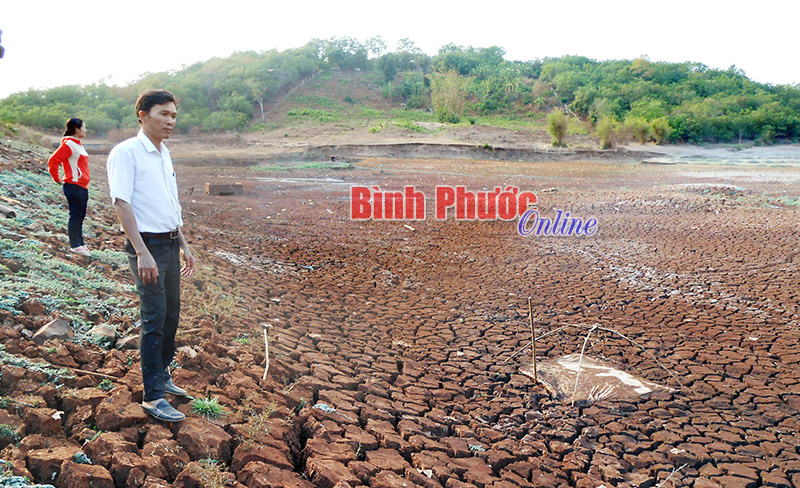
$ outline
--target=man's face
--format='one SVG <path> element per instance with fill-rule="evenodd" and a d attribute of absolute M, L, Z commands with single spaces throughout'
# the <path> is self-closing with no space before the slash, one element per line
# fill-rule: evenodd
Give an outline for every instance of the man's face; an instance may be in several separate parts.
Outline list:
<path fill-rule="evenodd" d="M 149 137 L 164 140 L 169 138 L 175 126 L 177 114 L 177 109 L 174 103 L 168 102 L 169 103 L 154 105 L 148 112 L 140 111 L 139 116 L 142 122 L 142 129 Z"/>

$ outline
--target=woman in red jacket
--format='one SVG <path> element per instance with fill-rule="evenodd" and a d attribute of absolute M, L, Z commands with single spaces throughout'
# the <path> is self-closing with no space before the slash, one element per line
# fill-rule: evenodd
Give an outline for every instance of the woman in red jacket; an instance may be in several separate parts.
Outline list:
<path fill-rule="evenodd" d="M 80 140 L 86 136 L 87 130 L 85 122 L 78 118 L 72 118 L 67 121 L 64 136 L 59 147 L 49 159 L 49 171 L 55 181 L 63 186 L 63 190 L 68 202 L 69 212 L 68 232 L 71 251 L 84 256 L 91 256 L 91 252 L 86 246 L 83 239 L 82 227 L 86 214 L 88 198 L 88 186 L 90 179 L 88 164 L 88 154 Z M 59 169 L 62 165 L 64 169 L 64 175 L 63 180 L 59 174 Z"/>

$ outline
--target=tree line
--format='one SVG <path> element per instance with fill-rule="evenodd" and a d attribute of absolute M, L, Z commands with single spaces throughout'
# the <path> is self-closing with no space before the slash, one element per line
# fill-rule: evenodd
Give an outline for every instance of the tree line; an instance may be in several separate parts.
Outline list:
<path fill-rule="evenodd" d="M 577 55 L 524 61 L 507 61 L 502 47 L 477 48 L 445 44 L 433 57 L 424 53 L 409 39 L 402 40 L 391 52 L 379 36 L 363 42 L 348 36 L 323 40 L 318 38 L 297 49 L 238 52 L 224 58 L 214 58 L 172 71 L 144 74 L 139 80 L 122 87 L 105 85 L 67 86 L 16 93 L 0 101 L 0 121 L 6 128 L 21 125 L 47 130 L 60 129 L 67 118 L 76 115 L 91 121 L 91 129 L 104 135 L 115 129 L 137 127 L 131 106 L 136 96 L 145 88 L 164 87 L 180 98 L 181 112 L 177 129 L 186 133 L 255 128 L 266 122 L 266 107 L 304 80 L 325 71 L 355 71 L 371 73 L 381 90 L 382 96 L 407 108 L 433 111 L 441 122 L 458 123 L 482 115 L 529 117 L 547 114 L 551 133 L 559 134 L 568 117 L 577 118 L 597 136 L 605 148 L 618 139 L 635 139 L 643 142 L 739 142 L 746 140 L 762 143 L 793 142 L 800 140 L 800 86 L 755 83 L 734 66 L 724 71 L 693 62 L 676 63 L 654 62 L 644 57 L 631 60 L 598 61 Z"/>

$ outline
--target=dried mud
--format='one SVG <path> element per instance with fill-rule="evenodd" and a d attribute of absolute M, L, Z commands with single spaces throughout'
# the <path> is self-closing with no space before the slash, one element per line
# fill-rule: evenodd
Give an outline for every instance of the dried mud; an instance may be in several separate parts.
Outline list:
<path fill-rule="evenodd" d="M 188 280 L 183 286 L 201 289 L 213 281 L 241 299 L 223 321 L 194 320 L 185 313 L 175 380 L 196 395 L 216 395 L 231 414 L 213 422 L 192 417 L 181 425 L 167 426 L 146 418 L 135 403 L 141 396 L 137 367 L 127 367 L 120 351 L 90 351 L 75 360 L 77 365 L 122 379 L 110 394 L 93 388 L 98 379 L 82 375 L 70 385 L 75 398 L 46 391 L 3 365 L 2 395 L 37 394 L 53 409 L 65 411 L 60 423 L 46 427 L 30 419 L 40 409 L 0 410 L 0 414 L 28 429 L 24 438 L 4 450 L 4 459 L 18 459 L 38 482 L 50 482 L 48 466 L 59 464 L 59 486 L 87 486 L 82 466 L 63 460 L 82 448 L 117 486 L 209 486 L 210 469 L 199 461 L 212 457 L 226 468 L 219 483 L 242 486 L 353 487 L 643 487 L 662 486 L 725 487 L 800 487 L 800 339 L 797 283 L 800 277 L 796 167 L 746 166 L 647 165 L 629 161 L 514 162 L 366 157 L 347 169 L 291 169 L 260 172 L 240 167 L 178 166 L 187 237 L 211 278 Z M 570 405 L 556 400 L 519 371 L 531 362 L 529 351 L 514 355 L 530 341 L 527 299 L 533 297 L 537 331 L 541 334 L 567 324 L 599 324 L 632 338 L 679 378 L 680 386 L 644 352 L 609 334 L 590 340 L 586 353 L 650 381 L 673 388 L 636 397 Z M 471 191 L 510 185 L 537 193 L 541 215 L 552 216 L 558 209 L 598 221 L 598 233 L 589 237 L 520 237 L 515 222 L 434 220 L 432 204 L 435 185 L 464 185 Z M 349 186 L 374 184 L 391 191 L 413 184 L 429 197 L 428 219 L 420 222 L 352 221 L 349 217 Z M 537 342 L 537 357 L 544 359 L 580 352 L 585 332 L 566 329 Z M 241 182 L 244 196 L 219 197 L 202 194 L 204 182 Z M 12 349 L 34 355 L 39 349 L 6 324 L 3 341 Z M 271 324 L 271 367 L 264 381 L 263 323 Z M 86 426 L 99 426 L 102 433 L 89 440 Z M 100 161 L 94 161 L 99 186 L 103 179 Z M 188 401 L 178 401 L 181 410 L 189 413 Z M 60 456 L 44 456 L 61 445 Z"/>

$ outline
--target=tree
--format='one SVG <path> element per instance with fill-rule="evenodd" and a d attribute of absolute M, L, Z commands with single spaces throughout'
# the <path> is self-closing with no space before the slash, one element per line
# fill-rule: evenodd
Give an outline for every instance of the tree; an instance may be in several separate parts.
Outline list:
<path fill-rule="evenodd" d="M 323 57 L 332 67 L 344 70 L 364 69 L 368 67 L 368 55 L 366 47 L 353 38 L 347 37 L 338 38 L 334 37 L 323 44 Z"/>
<path fill-rule="evenodd" d="M 464 108 L 466 103 L 467 89 L 471 79 L 460 75 L 453 68 L 445 71 L 437 71 L 427 75 L 431 85 L 431 100 L 434 110 L 440 122 L 447 123 L 458 123 L 464 113 Z"/>
<path fill-rule="evenodd" d="M 365 43 L 365 47 L 369 55 L 372 59 L 381 57 L 387 49 L 386 43 L 381 36 L 376 36 L 368 39 Z"/>
<path fill-rule="evenodd" d="M 219 100 L 218 104 L 221 111 L 228 111 L 242 113 L 249 119 L 253 114 L 253 107 L 250 101 L 245 97 L 234 91 L 233 93 L 222 96 Z"/>
<path fill-rule="evenodd" d="M 567 133 L 568 124 L 568 120 L 562 110 L 555 110 L 547 116 L 548 131 L 552 139 L 552 145 L 555 147 L 566 147 L 564 140 Z"/>
<path fill-rule="evenodd" d="M 604 116 L 599 119 L 595 131 L 600 140 L 601 149 L 611 149 L 614 145 L 614 122 L 610 117 Z"/>

